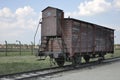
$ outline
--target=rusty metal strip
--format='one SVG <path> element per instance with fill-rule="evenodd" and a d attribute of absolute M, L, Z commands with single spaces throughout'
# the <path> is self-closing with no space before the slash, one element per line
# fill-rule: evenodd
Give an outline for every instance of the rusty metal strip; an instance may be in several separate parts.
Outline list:
<path fill-rule="evenodd" d="M 96 29 L 94 24 L 93 26 L 93 54 L 95 54 L 96 42 Z"/>
<path fill-rule="evenodd" d="M 78 34 L 78 38 L 75 42 L 77 43 L 74 45 L 77 45 L 79 40 L 80 40 L 80 27 L 81 27 L 80 25 Z M 74 53 L 76 49 L 76 48 L 77 47 L 73 48 L 72 53 L 72 54 L 76 54 Z M 81 23 L 80 22 L 80 24 L 81 24 Z"/>
<path fill-rule="evenodd" d="M 80 49 L 79 48 L 80 54 L 81 55 L 81 45 L 82 47 L 81 42 L 81 34 L 82 32 L 81 27 L 82 25 L 80 21 L 80 31 L 79 29 L 80 33 L 79 36 L 80 34 L 80 40 L 79 45 L 80 45 L 79 47 Z"/>
<path fill-rule="evenodd" d="M 86 45 L 87 49 L 87 55 L 88 53 L 88 40 L 89 42 L 88 37 L 88 23 L 87 26 L 86 32 L 87 36 L 85 37 L 87 37 L 87 41 Z"/>
<path fill-rule="evenodd" d="M 53 52 L 53 38 L 51 41 L 51 52 Z"/>

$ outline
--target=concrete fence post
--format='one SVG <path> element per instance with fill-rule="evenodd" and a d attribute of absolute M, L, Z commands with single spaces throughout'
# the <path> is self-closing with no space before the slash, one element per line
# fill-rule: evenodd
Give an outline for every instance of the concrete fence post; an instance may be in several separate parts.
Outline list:
<path fill-rule="evenodd" d="M 17 40 L 15 41 L 18 42 L 19 42 L 20 54 L 21 56 L 21 42 Z"/>
<path fill-rule="evenodd" d="M 31 40 L 31 53 L 33 56 L 34 44 Z"/>
<path fill-rule="evenodd" d="M 7 56 L 8 46 L 6 39 L 5 42 L 6 47 L 5 52 L 5 56 Z"/>

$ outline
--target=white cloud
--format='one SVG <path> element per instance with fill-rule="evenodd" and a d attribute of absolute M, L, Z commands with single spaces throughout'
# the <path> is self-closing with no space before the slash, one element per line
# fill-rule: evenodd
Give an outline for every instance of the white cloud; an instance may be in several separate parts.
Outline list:
<path fill-rule="evenodd" d="M 111 3 L 106 1 L 107 0 L 85 0 L 84 2 L 80 3 L 80 5 L 78 7 L 78 11 L 70 12 L 68 12 L 64 15 L 66 16 L 70 16 L 74 17 L 81 16 L 89 16 L 93 15 L 104 12 L 109 10 L 111 6 Z"/>
<path fill-rule="evenodd" d="M 79 10 L 71 12 L 67 12 L 65 13 L 65 17 L 71 16 L 72 17 L 87 16 L 91 16 L 99 14 L 105 12 L 112 10 L 116 10 L 116 9 L 120 10 L 120 0 L 115 0 L 111 1 L 107 0 L 84 0 L 84 1 L 80 3 L 80 5 L 76 8 Z"/>
<path fill-rule="evenodd" d="M 34 36 L 30 34 L 34 34 L 33 31 L 34 33 L 38 20 L 37 22 L 39 14 L 37 14 L 34 10 L 34 9 L 29 6 L 24 6 L 26 7 L 15 9 L 17 10 L 13 12 L 8 8 L 6 7 L 1 9 L 0 12 L 0 39 L 3 40 L 8 40 L 10 38 L 19 38 L 24 36 L 25 37 L 32 37 Z"/>
<path fill-rule="evenodd" d="M 120 0 L 114 0 L 113 3 L 114 6 L 118 9 L 119 8 L 120 10 Z"/>
<path fill-rule="evenodd" d="M 38 16 L 30 6 L 26 6 L 22 8 L 18 8 L 15 12 L 10 12 L 12 11 L 8 8 L 4 8 L 0 10 L 0 24 L 5 27 L 7 28 L 11 27 L 9 28 L 14 27 L 18 26 L 16 27 L 20 26 L 18 27 L 24 27 L 22 26 L 30 28 L 29 27 L 29 25 L 33 24 L 31 25 L 35 24 L 36 16 Z M 28 23 L 30 24 L 25 24 Z"/>
<path fill-rule="evenodd" d="M 34 15 L 37 14 L 33 11 L 35 10 L 30 7 L 31 6 L 26 6 L 23 8 L 18 8 L 15 13 L 17 13 L 15 14 L 19 17 L 22 17 Z"/>
<path fill-rule="evenodd" d="M 111 5 L 111 3 L 106 1 L 107 0 L 89 0 L 91 1 L 86 1 L 82 3 L 81 2 L 78 8 L 79 8 L 79 15 L 94 15 L 95 14 L 104 12 L 108 10 Z"/>
<path fill-rule="evenodd" d="M 5 18 L 9 17 L 13 17 L 14 16 L 9 8 L 6 7 L 1 10 L 0 11 L 0 17 L 7 17 Z"/>

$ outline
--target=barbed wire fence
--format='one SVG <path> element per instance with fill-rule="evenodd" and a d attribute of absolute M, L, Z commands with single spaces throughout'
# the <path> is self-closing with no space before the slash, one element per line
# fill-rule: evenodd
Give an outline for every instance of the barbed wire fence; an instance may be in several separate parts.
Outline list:
<path fill-rule="evenodd" d="M 31 44 L 23 44 L 19 41 L 17 40 L 15 41 L 19 43 L 9 43 L 6 41 L 5 40 L 5 44 L 0 44 L 0 56 L 6 56 L 19 55 L 19 56 L 26 55 L 34 55 L 34 45 L 32 41 Z"/>

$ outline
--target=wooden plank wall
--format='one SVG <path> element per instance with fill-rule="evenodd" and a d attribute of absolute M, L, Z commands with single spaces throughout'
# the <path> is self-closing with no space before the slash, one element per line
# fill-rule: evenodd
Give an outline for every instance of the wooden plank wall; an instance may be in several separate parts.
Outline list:
<path fill-rule="evenodd" d="M 58 9 L 49 8 L 45 10 L 42 12 L 42 23 L 41 28 L 42 26 L 41 31 L 42 34 L 40 35 L 45 36 L 60 36 L 61 34 L 60 28 L 61 26 L 61 22 L 63 19 L 63 13 L 64 15 L 63 11 L 62 11 Z"/>
<path fill-rule="evenodd" d="M 92 52 L 93 54 L 94 50 L 96 52 L 110 52 L 114 51 L 114 31 L 103 27 L 91 24 L 86 23 L 81 21 L 77 21 L 69 19 L 65 20 L 64 21 L 64 26 L 62 27 L 64 39 L 65 43 L 67 47 L 68 53 L 70 53 L 70 55 L 73 55 L 75 53 L 88 53 Z M 49 47 L 49 50 L 53 49 L 53 51 L 57 52 L 61 51 L 61 47 L 59 47 L 63 45 L 62 44 L 61 39 L 59 39 L 59 44 L 57 40 L 54 40 L 53 43 L 53 47 Z M 51 45 L 51 42 L 49 42 L 49 45 Z"/>
<path fill-rule="evenodd" d="M 71 46 L 72 44 L 72 49 L 73 53 L 81 53 L 79 52 L 84 53 L 94 52 L 95 49 L 95 52 L 110 52 L 114 51 L 114 31 L 100 26 L 92 24 L 87 23 L 80 21 L 73 20 L 72 25 L 72 41 Z M 80 38 L 79 36 L 80 34 Z"/>

